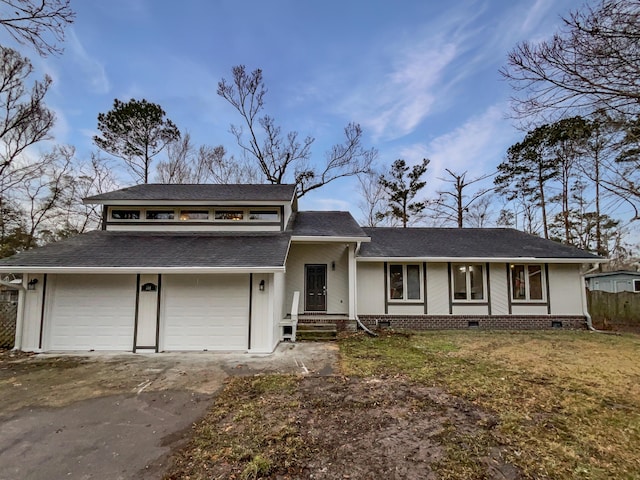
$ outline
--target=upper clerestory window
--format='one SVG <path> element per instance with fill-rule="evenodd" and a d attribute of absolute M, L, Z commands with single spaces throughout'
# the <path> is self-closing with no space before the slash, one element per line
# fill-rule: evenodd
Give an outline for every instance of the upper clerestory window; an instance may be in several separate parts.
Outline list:
<path fill-rule="evenodd" d="M 146 210 L 146 220 L 173 220 L 175 217 L 175 210 Z"/>
<path fill-rule="evenodd" d="M 112 219 L 117 220 L 140 220 L 140 210 L 129 210 L 119 209 L 117 210 L 112 210 L 111 215 Z"/>

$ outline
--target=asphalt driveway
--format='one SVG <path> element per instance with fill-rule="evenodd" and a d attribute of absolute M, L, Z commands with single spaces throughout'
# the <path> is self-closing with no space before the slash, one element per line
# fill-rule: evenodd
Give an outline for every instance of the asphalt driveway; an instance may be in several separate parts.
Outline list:
<path fill-rule="evenodd" d="M 126 354 L 115 355 L 91 354 L 87 356 L 0 354 L 0 479 L 155 479 L 161 477 L 171 452 L 187 438 L 192 424 L 202 417 L 228 376 L 266 373 L 333 374 L 337 359 L 337 346 L 326 343 L 281 344 L 272 355 L 249 355 L 214 353 Z"/>

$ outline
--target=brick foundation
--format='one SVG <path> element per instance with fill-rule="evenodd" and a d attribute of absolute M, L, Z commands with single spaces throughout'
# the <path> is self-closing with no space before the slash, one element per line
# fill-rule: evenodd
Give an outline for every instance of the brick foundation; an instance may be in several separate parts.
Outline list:
<path fill-rule="evenodd" d="M 350 320 L 347 318 L 334 319 L 328 318 L 324 318 L 319 315 L 312 318 L 306 318 L 298 320 L 298 324 L 317 324 L 321 325 L 328 324 L 335 324 L 338 331 L 356 331 L 357 327 L 355 320 Z"/>
<path fill-rule="evenodd" d="M 586 323 L 585 318 L 581 316 L 559 316 L 555 315 L 543 316 L 495 316 L 473 315 L 359 315 L 360 321 L 369 328 L 384 327 L 397 329 L 420 330 L 466 329 L 471 328 L 505 330 L 540 330 L 556 328 L 567 329 L 586 329 Z"/>

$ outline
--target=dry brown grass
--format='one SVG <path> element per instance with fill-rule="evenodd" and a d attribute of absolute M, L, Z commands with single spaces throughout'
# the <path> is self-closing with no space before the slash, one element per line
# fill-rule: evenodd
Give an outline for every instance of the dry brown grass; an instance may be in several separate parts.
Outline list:
<path fill-rule="evenodd" d="M 465 332 L 455 331 L 417 334 L 409 336 L 386 335 L 376 339 L 357 337 L 341 342 L 343 368 L 346 374 L 363 376 L 401 374 L 421 383 L 444 387 L 449 393 L 460 397 L 497 416 L 499 423 L 492 432 L 492 441 L 506 448 L 508 461 L 519 468 L 527 478 L 640 479 L 640 337 L 603 335 L 584 332 Z M 455 457 L 443 466 L 455 470 Z"/>

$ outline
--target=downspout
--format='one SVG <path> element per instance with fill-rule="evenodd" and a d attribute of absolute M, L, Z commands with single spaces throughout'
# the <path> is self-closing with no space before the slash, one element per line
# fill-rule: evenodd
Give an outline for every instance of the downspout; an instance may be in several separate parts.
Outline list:
<path fill-rule="evenodd" d="M 26 288 L 24 285 L 28 276 L 24 275 L 22 280 L 22 284 L 18 284 L 7 282 L 0 280 L 0 284 L 14 289 L 18 289 L 19 293 L 18 300 L 18 305 L 16 317 L 16 330 L 13 350 L 21 350 L 22 344 L 22 337 L 25 300 Z"/>
<path fill-rule="evenodd" d="M 357 241 L 354 253 L 354 261 L 356 265 L 354 272 L 355 277 L 353 283 L 355 291 L 355 295 L 356 299 L 354 307 L 355 317 L 358 327 L 359 327 L 371 336 L 377 337 L 378 335 L 366 327 L 361 321 L 358 316 L 357 307 L 357 256 L 361 247 L 361 242 Z"/>
<path fill-rule="evenodd" d="M 595 332 L 602 333 L 608 333 L 594 328 L 592 323 L 592 319 L 588 311 L 588 308 L 586 292 L 586 275 L 591 273 L 599 269 L 598 265 L 580 274 L 581 275 L 581 282 L 582 302 L 583 314 L 585 317 L 588 330 Z"/>

